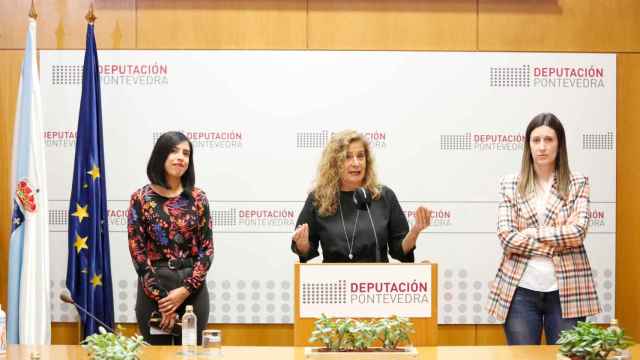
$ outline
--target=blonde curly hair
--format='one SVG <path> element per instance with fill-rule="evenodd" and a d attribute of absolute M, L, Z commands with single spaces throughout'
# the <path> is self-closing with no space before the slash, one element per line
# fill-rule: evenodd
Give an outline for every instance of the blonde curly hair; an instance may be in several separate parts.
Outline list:
<path fill-rule="evenodd" d="M 365 175 L 363 181 L 363 187 L 369 191 L 373 199 L 378 199 L 380 196 L 380 186 L 378 182 L 374 166 L 375 162 L 367 139 L 361 134 L 353 130 L 345 130 L 332 135 L 322 154 L 313 188 L 314 196 L 314 204 L 317 209 L 320 216 L 329 216 L 336 213 L 338 205 L 338 199 L 340 188 L 340 179 L 344 169 L 348 148 L 351 143 L 359 141 L 363 144 L 365 150 L 366 164 Z"/>

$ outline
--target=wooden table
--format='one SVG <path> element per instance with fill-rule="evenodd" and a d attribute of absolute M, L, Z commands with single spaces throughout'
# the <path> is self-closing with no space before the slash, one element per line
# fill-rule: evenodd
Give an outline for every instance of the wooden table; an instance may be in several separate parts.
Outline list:
<path fill-rule="evenodd" d="M 421 360 L 506 360 L 511 359 L 534 360 L 556 360 L 557 346 L 461 346 L 457 347 L 418 347 Z M 223 360 L 304 360 L 304 348 L 300 347 L 231 347 L 223 347 L 223 357 L 217 359 Z M 0 360 L 9 359 L 29 359 L 32 351 L 39 351 L 42 360 L 49 359 L 55 360 L 68 359 L 72 360 L 88 358 L 86 351 L 79 346 L 62 345 L 44 346 L 22 346 L 10 345 L 6 355 L 0 355 Z M 141 358 L 150 360 L 177 359 L 186 359 L 178 354 L 180 347 L 162 346 L 150 346 L 144 348 Z M 635 345 L 632 349 L 633 359 L 640 359 L 640 345 Z M 202 356 L 197 359 L 216 359 Z"/>

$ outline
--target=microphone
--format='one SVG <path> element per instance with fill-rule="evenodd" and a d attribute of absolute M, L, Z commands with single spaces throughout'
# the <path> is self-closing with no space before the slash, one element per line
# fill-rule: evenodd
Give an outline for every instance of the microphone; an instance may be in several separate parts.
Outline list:
<path fill-rule="evenodd" d="M 353 200 L 355 207 L 359 210 L 366 211 L 371 203 L 371 197 L 369 191 L 362 187 L 358 187 L 354 192 L 353 196 Z"/>
<path fill-rule="evenodd" d="M 376 262 L 381 262 L 379 243 L 377 235 L 369 206 L 371 205 L 371 196 L 369 191 L 363 187 L 358 187 L 355 191 L 353 197 L 353 201 L 356 208 L 360 210 L 366 211 L 369 217 L 373 232 L 376 244 Z"/>
<path fill-rule="evenodd" d="M 102 326 L 109 331 L 113 333 L 115 333 L 115 332 L 111 327 L 107 325 L 87 310 L 75 302 L 70 295 L 68 289 L 66 289 L 61 292 L 59 297 L 61 301 L 65 302 L 66 303 L 74 305 L 76 308 L 86 315 L 87 315 L 93 319 Z"/>

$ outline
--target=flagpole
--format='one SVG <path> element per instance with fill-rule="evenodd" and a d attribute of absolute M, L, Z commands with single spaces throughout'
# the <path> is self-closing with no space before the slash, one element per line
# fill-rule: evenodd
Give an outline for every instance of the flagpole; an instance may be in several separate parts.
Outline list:
<path fill-rule="evenodd" d="M 29 13 L 29 18 L 34 19 L 32 20 L 37 20 L 38 16 L 37 9 L 36 11 L 35 4 L 34 0 L 32 0 L 31 3 L 31 5 Z"/>
<path fill-rule="evenodd" d="M 85 14 L 85 18 L 89 24 L 93 24 L 97 18 L 95 15 L 94 10 L 94 3 L 92 2 L 88 11 L 86 15 Z"/>
<path fill-rule="evenodd" d="M 93 24 L 97 18 L 95 15 L 94 10 L 94 5 L 93 0 L 90 5 L 89 9 L 86 15 L 85 14 L 85 18 L 88 23 L 89 24 Z M 79 341 L 83 341 L 84 340 L 84 336 L 85 334 L 81 316 L 79 313 L 78 322 L 78 331 Z"/>

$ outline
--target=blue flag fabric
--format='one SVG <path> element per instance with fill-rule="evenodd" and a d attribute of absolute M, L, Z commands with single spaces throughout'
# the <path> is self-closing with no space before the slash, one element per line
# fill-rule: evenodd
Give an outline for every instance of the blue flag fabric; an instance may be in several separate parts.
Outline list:
<path fill-rule="evenodd" d="M 106 187 L 105 182 L 105 169 L 102 128 L 101 99 L 97 52 L 94 34 L 94 24 L 89 24 L 87 29 L 85 58 L 84 58 L 82 91 L 77 132 L 73 178 L 69 209 L 68 246 L 68 262 L 66 284 L 75 302 L 86 309 L 109 326 L 113 327 L 113 302 Z M 80 312 L 85 337 L 98 332 L 98 324 L 92 319 Z"/>

